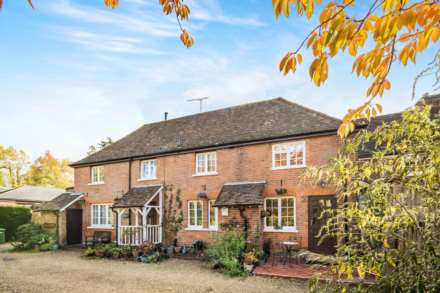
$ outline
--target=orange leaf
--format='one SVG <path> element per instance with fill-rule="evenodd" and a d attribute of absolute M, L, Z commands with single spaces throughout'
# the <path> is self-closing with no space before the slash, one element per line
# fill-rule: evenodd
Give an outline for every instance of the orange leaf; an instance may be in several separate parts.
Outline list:
<path fill-rule="evenodd" d="M 119 3 L 118 4 L 119 0 L 104 0 L 105 5 L 108 7 L 113 9 L 117 7 Z"/>

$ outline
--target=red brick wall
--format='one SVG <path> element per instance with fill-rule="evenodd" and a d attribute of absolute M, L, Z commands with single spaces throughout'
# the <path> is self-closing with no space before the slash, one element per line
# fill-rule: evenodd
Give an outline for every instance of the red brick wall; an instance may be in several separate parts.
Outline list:
<path fill-rule="evenodd" d="M 187 227 L 187 201 L 197 199 L 197 195 L 205 184 L 209 199 L 215 199 L 225 182 L 266 180 L 265 197 L 276 196 L 275 189 L 280 186 L 280 181 L 283 180 L 283 187 L 288 190 L 288 195 L 296 196 L 296 211 L 297 233 L 271 232 L 264 232 L 262 239 L 271 239 L 276 242 L 293 237 L 300 238 L 303 247 L 307 247 L 308 239 L 308 207 L 307 196 L 333 194 L 334 190 L 330 188 L 322 188 L 318 186 L 313 186 L 301 179 L 304 168 L 277 170 L 272 170 L 272 142 L 263 144 L 226 148 L 217 150 L 217 169 L 218 175 L 208 176 L 193 176 L 195 172 L 195 153 L 174 155 L 157 158 L 157 179 L 140 181 L 139 177 L 140 173 L 139 161 L 132 161 L 132 187 L 159 184 L 173 184 L 176 188 L 180 188 L 183 205 L 184 220 L 184 226 Z M 105 184 L 94 186 L 89 185 L 90 167 L 80 167 L 75 169 L 75 191 L 87 192 L 84 216 L 84 226 L 90 234 L 91 229 L 87 229 L 90 224 L 90 203 L 110 203 L 112 199 L 126 192 L 128 188 L 128 162 L 107 164 L 104 167 Z M 329 159 L 336 155 L 338 147 L 338 136 L 323 136 L 306 139 L 306 162 L 308 166 L 325 164 Z M 206 231 L 190 231 L 184 230 L 179 233 L 179 243 L 190 244 L 193 239 L 200 239 L 211 242 L 213 232 Z M 262 223 L 259 210 L 249 211 L 252 224 Z M 203 227 L 208 228 L 208 218 L 207 201 L 204 201 Z M 229 218 L 237 216 L 236 211 L 229 209 Z M 219 210 L 219 224 L 230 219 L 223 219 Z"/>

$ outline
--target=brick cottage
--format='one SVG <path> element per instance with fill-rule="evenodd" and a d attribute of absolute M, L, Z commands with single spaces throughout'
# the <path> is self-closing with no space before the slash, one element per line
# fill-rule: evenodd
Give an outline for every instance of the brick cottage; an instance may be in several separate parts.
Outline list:
<path fill-rule="evenodd" d="M 284 240 L 292 239 L 300 243 L 301 247 L 321 252 L 332 252 L 332 241 L 318 245 L 315 235 L 321 226 L 319 216 L 321 209 L 336 205 L 335 189 L 315 186 L 304 180 L 302 176 L 306 167 L 324 164 L 337 154 L 339 143 L 336 133 L 340 120 L 280 98 L 270 100 L 237 106 L 144 125 L 106 148 L 72 164 L 75 179 L 74 190 L 84 195 L 79 213 L 83 215 L 69 221 L 81 221 L 82 235 L 70 238 L 84 240 L 103 231 L 111 232 L 111 239 L 121 244 L 135 245 L 147 240 L 159 243 L 165 238 L 163 227 L 163 215 L 166 205 L 164 198 L 165 187 L 172 185 L 174 190 L 180 190 L 183 216 L 183 228 L 178 232 L 177 239 L 178 245 L 190 245 L 193 240 L 201 240 L 208 245 L 216 234 L 233 224 L 242 228 L 246 225 L 251 240 L 263 242 L 270 239 L 273 246 Z"/>

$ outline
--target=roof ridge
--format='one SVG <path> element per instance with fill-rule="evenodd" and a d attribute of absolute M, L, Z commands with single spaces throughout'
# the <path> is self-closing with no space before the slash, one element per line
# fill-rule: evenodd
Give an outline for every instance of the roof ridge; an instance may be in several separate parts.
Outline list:
<path fill-rule="evenodd" d="M 341 122 L 341 120 L 337 118 L 324 113 L 313 109 L 300 104 L 295 102 L 293 102 L 287 99 L 282 97 L 278 97 L 277 100 L 279 100 L 287 104 L 294 105 L 301 108 L 309 111 L 324 117 L 328 118 Z"/>
<path fill-rule="evenodd" d="M 257 104 L 267 103 L 272 101 L 281 100 L 285 100 L 284 98 L 280 97 L 275 97 L 277 98 L 273 98 L 257 101 L 231 106 L 226 107 L 207 111 L 202 112 L 198 113 L 190 114 L 170 119 L 152 122 L 143 124 L 142 126 L 147 126 L 160 123 L 177 120 L 190 117 L 199 116 L 216 112 L 233 109 L 236 108 L 240 108 Z"/>

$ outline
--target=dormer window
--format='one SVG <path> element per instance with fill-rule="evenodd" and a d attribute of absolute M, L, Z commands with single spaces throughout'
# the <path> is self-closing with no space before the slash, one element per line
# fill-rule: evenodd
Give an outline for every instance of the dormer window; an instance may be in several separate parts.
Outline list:
<path fill-rule="evenodd" d="M 91 184 L 103 184 L 104 182 L 104 166 L 95 166 L 91 167 Z"/>
<path fill-rule="evenodd" d="M 205 153 L 200 153 L 196 154 L 196 174 L 194 175 L 212 175 L 217 174 L 217 161 L 216 152 L 207 152 Z"/>
<path fill-rule="evenodd" d="M 140 180 L 148 180 L 157 179 L 157 160 L 143 160 L 145 161 L 141 161 L 140 172 Z"/>

